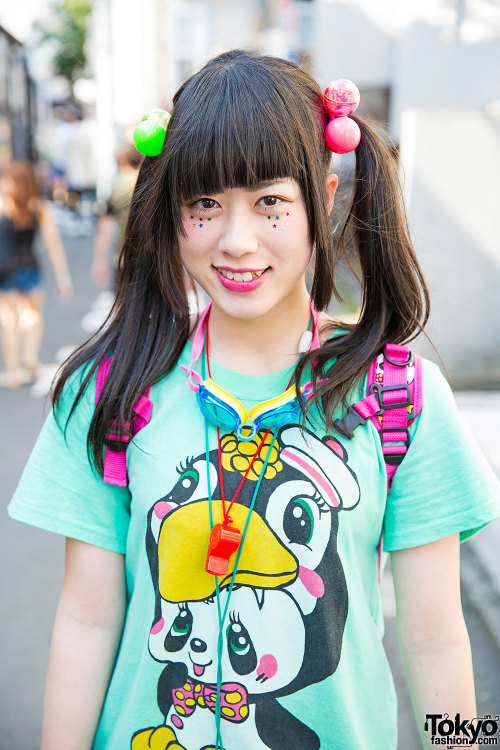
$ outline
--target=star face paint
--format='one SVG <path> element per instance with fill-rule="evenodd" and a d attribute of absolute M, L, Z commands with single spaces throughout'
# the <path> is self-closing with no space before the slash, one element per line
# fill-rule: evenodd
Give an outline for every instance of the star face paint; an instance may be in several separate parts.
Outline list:
<path fill-rule="evenodd" d="M 198 226 L 199 228 L 203 228 L 203 221 L 207 221 L 209 222 L 213 219 L 210 217 L 206 218 L 208 219 L 203 219 L 203 217 L 196 217 L 192 214 L 189 219 L 193 222 L 192 225 L 194 227 Z"/>
<path fill-rule="evenodd" d="M 276 222 L 280 220 L 280 218 L 287 219 L 284 223 L 285 226 L 289 226 L 288 216 L 289 217 L 290 216 L 290 212 L 288 211 L 281 217 L 278 215 L 274 217 L 270 216 L 266 216 L 268 220 L 273 220 Z M 273 229 L 275 229 L 279 226 L 275 223 L 273 223 L 272 226 Z"/>

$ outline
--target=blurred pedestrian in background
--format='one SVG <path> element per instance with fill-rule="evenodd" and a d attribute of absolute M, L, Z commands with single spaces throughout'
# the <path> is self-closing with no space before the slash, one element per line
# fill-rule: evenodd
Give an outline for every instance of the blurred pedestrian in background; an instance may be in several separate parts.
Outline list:
<path fill-rule="evenodd" d="M 67 113 L 64 106 L 58 104 L 53 111 L 54 121 L 50 148 L 51 152 L 50 189 L 52 198 L 56 203 L 65 204 L 67 199 L 68 194 L 66 177 L 67 147 L 67 143 L 70 132 L 70 124 L 67 119 Z"/>
<path fill-rule="evenodd" d="M 104 214 L 100 216 L 97 222 L 94 246 L 94 253 L 91 274 L 96 284 L 103 286 L 115 286 L 117 261 L 129 212 L 130 203 L 143 157 L 133 144 L 124 144 L 117 155 L 117 175 Z M 102 295 L 96 306 L 85 317 L 84 328 L 89 331 L 93 331 L 103 324 L 110 310 L 114 297 Z M 196 312 L 201 304 L 206 304 L 208 300 L 201 289 L 187 273 L 185 279 L 189 303 L 192 310 Z"/>
<path fill-rule="evenodd" d="M 67 109 L 67 118 L 69 125 L 65 147 L 65 177 L 67 185 L 67 191 L 66 204 L 72 212 L 72 222 L 68 224 L 68 231 L 75 236 L 89 236 L 93 233 L 94 211 L 94 206 L 96 198 L 96 162 L 95 145 L 96 137 L 95 120 L 85 117 L 81 105 L 77 104 L 70 104 Z"/>
<path fill-rule="evenodd" d="M 42 306 L 44 293 L 42 288 L 40 266 L 34 248 L 36 232 L 40 230 L 55 276 L 57 293 L 61 299 L 69 299 L 73 293 L 66 255 L 57 226 L 52 217 L 49 206 L 41 197 L 38 190 L 33 165 L 24 161 L 13 161 L 5 169 L 0 180 L 0 328 L 3 359 L 6 372 L 6 384 L 13 389 L 22 383 L 22 365 L 27 371 L 29 381 L 37 377 L 39 366 L 39 352 L 43 330 Z"/>
<path fill-rule="evenodd" d="M 118 173 L 104 214 L 98 219 L 96 230 L 94 249 L 94 257 L 91 270 L 92 276 L 96 283 L 104 286 L 109 284 L 114 275 L 115 266 L 121 240 L 127 219 L 130 202 L 137 178 L 138 173 L 143 157 L 132 144 L 126 144 L 119 152 L 117 158 Z"/>

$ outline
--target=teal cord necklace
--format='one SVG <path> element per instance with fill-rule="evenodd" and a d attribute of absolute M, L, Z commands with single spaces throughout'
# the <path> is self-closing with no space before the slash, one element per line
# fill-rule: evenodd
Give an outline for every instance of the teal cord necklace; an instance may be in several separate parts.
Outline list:
<path fill-rule="evenodd" d="M 230 601 L 247 532 L 257 496 L 262 480 L 265 475 L 270 457 L 276 441 L 276 435 L 273 436 L 253 493 L 241 538 L 237 552 L 224 610 L 222 610 L 221 597 L 219 582 L 219 577 L 215 575 L 215 583 L 218 623 L 219 629 L 217 647 L 217 688 L 215 708 L 216 735 L 215 750 L 224 750 L 221 732 L 221 697 L 222 675 L 222 660 L 224 645 L 224 625 L 229 607 Z M 205 452 L 207 476 L 207 485 L 209 512 L 210 532 L 214 527 L 214 519 L 210 475 L 210 457 L 208 427 L 208 422 L 205 418 L 204 430 L 205 434 Z M 202 358 L 202 378 L 206 378 L 206 366 L 205 362 L 209 363 L 205 337 Z M 270 433 L 269 428 L 257 449 L 255 456 L 259 453 Z M 220 437 L 219 428 L 217 428 L 218 436 L 218 449 L 220 455 Z M 310 330 L 312 318 L 311 314 L 308 330 Z M 219 454 L 219 469 L 222 470 Z M 222 475 L 219 480 L 222 482 Z"/>
<path fill-rule="evenodd" d="M 219 577 L 215 575 L 215 581 L 218 621 L 219 628 L 217 650 L 217 687 L 215 711 L 216 735 L 215 750 L 224 750 L 221 733 L 221 699 L 223 640 L 224 636 L 224 627 L 240 559 L 249 524 L 261 482 L 266 472 L 270 456 L 276 440 L 274 435 L 266 455 L 265 460 L 253 493 L 241 539 L 238 549 L 224 610 L 222 610 L 219 581 Z M 210 474 L 210 467 L 208 427 L 208 421 L 205 419 L 205 445 L 209 510 L 210 531 L 214 528 L 214 523 Z M 203 377 L 205 377 L 205 356 L 202 356 L 202 367 Z M 262 443 L 264 444 L 270 430 L 268 430 Z"/>
<path fill-rule="evenodd" d="M 229 588 L 225 607 L 223 613 L 220 598 L 219 578 L 215 575 L 215 581 L 217 608 L 219 629 L 217 651 L 217 689 L 215 711 L 216 728 L 217 732 L 215 750 L 224 750 L 221 734 L 221 696 L 222 674 L 222 664 L 224 625 L 229 606 L 239 562 L 251 516 L 262 479 L 265 474 L 270 456 L 277 436 L 273 436 L 259 477 L 251 501 L 236 558 Z M 211 531 L 214 525 L 210 479 L 210 474 L 208 430 L 208 423 L 205 419 L 206 461 L 210 524 Z"/>

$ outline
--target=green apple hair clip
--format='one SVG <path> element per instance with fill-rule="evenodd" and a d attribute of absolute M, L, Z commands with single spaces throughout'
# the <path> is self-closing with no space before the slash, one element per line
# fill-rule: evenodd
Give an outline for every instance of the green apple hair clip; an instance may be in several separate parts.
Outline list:
<path fill-rule="evenodd" d="M 161 109 L 155 109 L 147 113 L 139 124 L 134 128 L 133 139 L 137 150 L 146 156 L 152 157 L 157 156 L 161 153 L 164 143 L 167 129 L 170 118 L 170 114 L 166 111 Z"/>

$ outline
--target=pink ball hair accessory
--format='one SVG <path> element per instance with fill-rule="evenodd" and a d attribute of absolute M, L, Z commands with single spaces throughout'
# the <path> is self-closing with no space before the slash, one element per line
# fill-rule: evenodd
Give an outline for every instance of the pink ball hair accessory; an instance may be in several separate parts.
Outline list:
<path fill-rule="evenodd" d="M 361 137 L 361 132 L 357 123 L 349 117 L 358 107 L 360 99 L 360 94 L 356 85 L 348 79 L 336 79 L 327 86 L 323 95 L 323 101 L 325 108 L 330 113 L 331 119 L 325 130 L 325 141 L 328 148 L 335 153 L 344 154 L 353 151 L 359 144 Z"/>

